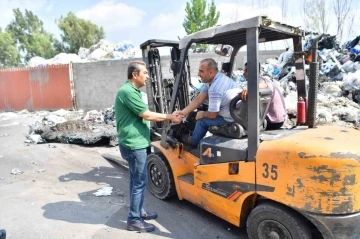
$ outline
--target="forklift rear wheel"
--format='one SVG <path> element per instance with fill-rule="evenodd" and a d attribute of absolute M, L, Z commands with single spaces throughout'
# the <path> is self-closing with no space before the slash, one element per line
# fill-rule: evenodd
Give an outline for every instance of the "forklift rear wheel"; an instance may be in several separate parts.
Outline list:
<path fill-rule="evenodd" d="M 172 198 L 176 195 L 176 191 L 175 186 L 173 175 L 170 167 L 166 159 L 163 155 L 159 154 L 154 154 L 152 153 L 147 156 L 147 159 L 148 185 L 151 193 L 158 198 L 163 200 Z"/>
<path fill-rule="evenodd" d="M 312 235 L 310 227 L 308 222 L 300 215 L 288 208 L 275 202 L 267 201 L 256 206 L 250 214 L 247 220 L 247 232 L 250 239 L 281 239 L 285 238 L 290 239 L 311 239 Z"/>

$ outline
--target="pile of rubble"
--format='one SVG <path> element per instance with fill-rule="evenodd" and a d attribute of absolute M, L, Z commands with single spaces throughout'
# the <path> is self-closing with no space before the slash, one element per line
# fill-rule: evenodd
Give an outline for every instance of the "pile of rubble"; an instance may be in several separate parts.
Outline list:
<path fill-rule="evenodd" d="M 77 63 L 97 61 L 101 60 L 124 59 L 138 58 L 141 57 L 141 52 L 140 48 L 136 48 L 132 43 L 128 41 L 124 41 L 117 44 L 113 44 L 103 39 L 99 41 L 99 43 L 95 44 L 88 49 L 80 47 L 78 54 L 65 53 L 61 53 L 50 59 L 45 59 L 41 57 L 37 56 L 30 59 L 27 66 L 33 67 L 50 65 L 63 64 L 68 64 L 71 62 Z"/>
<path fill-rule="evenodd" d="M 114 109 L 115 108 L 111 107 L 101 111 L 92 110 L 85 113 L 84 111 L 69 111 L 63 110 L 52 112 L 48 112 L 43 117 L 41 121 L 37 121 L 33 124 L 29 125 L 30 129 L 28 139 L 36 139 L 31 142 L 36 143 L 55 142 L 71 144 L 98 145 L 107 145 L 114 146 L 118 145 L 117 133 L 114 121 L 115 118 Z"/>
<path fill-rule="evenodd" d="M 319 78 L 319 87 L 317 107 L 317 124 L 333 124 L 351 127 L 357 127 L 360 119 L 360 108 L 359 104 L 360 100 L 360 47 L 359 42 L 360 38 L 358 37 L 340 47 L 335 36 L 325 35 L 319 43 L 319 47 L 318 52 L 320 65 Z M 290 48 L 276 59 L 268 59 L 265 63 L 261 64 L 262 75 L 270 79 L 278 85 L 283 92 L 285 99 L 289 117 L 293 121 L 288 121 L 289 125 L 293 125 L 296 118 L 297 99 L 295 70 L 294 61 L 294 50 Z M 308 35 L 304 44 L 304 49 L 307 50 L 312 43 L 313 35 Z M 305 68 L 309 76 L 309 65 L 306 63 Z"/>
<path fill-rule="evenodd" d="M 51 112 L 47 111 L 29 112 L 25 110 L 18 112 L 10 112 L 0 113 L 0 121 L 11 120 L 25 118 L 33 118 L 35 122 L 29 125 L 29 132 L 26 136 L 25 145 L 48 143 L 54 142 L 72 144 L 95 145 L 105 145 L 116 146 L 118 143 L 116 128 L 114 106 L 111 107 L 100 111 L 93 110 L 85 113 L 83 110 L 76 111 L 60 110 Z"/>

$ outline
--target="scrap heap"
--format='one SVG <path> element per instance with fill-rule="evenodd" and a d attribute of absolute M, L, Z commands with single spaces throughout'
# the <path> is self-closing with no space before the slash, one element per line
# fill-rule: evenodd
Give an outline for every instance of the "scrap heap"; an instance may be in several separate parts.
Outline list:
<path fill-rule="evenodd" d="M 129 59 L 141 57 L 141 53 L 140 49 L 135 47 L 131 42 L 127 41 L 120 42 L 116 44 L 111 43 L 106 40 L 102 39 L 96 44 L 87 49 L 87 48 L 80 47 L 78 54 L 66 53 L 60 53 L 52 58 L 50 59 L 45 59 L 41 57 L 37 56 L 30 59 L 27 66 L 33 67 L 50 65 L 63 64 L 69 64 L 70 62 L 77 63 L 91 62 L 103 60 Z"/>
<path fill-rule="evenodd" d="M 333 124 L 357 128 L 360 117 L 360 108 L 359 104 L 360 100 L 360 46 L 359 44 L 360 36 L 351 41 L 346 42 L 343 46 L 340 47 L 335 36 L 328 35 L 324 35 L 319 44 L 318 52 L 320 64 L 319 79 L 319 87 L 317 107 L 317 124 Z M 291 127 L 296 123 L 297 92 L 294 59 L 294 50 L 291 47 L 277 58 L 268 59 L 265 63 L 261 64 L 261 75 L 271 80 L 278 85 L 283 92 L 285 98 L 289 119 L 286 126 Z M 240 84 L 244 84 L 241 69 L 234 72 L 233 76 Z M 306 50 L 310 47 L 314 35 L 309 35 L 305 37 L 304 50 Z M 309 76 L 309 66 L 307 61 L 305 67 L 307 76 Z"/>
<path fill-rule="evenodd" d="M 56 142 L 61 143 L 72 144 L 95 145 L 105 145 L 114 146 L 118 145 L 118 142 L 114 119 L 115 119 L 114 107 L 112 107 L 99 111 L 94 110 L 85 112 L 81 110 L 77 111 L 58 110 L 53 112 L 43 111 L 30 113 L 26 111 L 26 115 L 35 119 L 35 122 L 29 125 L 30 130 L 26 138 L 25 145 L 34 144 Z M 0 119 L 8 115 L 8 113 L 0 114 Z M 12 113 L 13 119 L 18 117 L 16 113 Z M 18 114 L 24 115 L 24 113 L 19 112 Z"/>

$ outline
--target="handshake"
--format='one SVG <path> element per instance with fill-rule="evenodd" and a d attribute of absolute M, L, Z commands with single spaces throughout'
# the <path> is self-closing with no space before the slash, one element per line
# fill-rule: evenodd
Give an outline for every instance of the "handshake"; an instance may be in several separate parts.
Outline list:
<path fill-rule="evenodd" d="M 171 114 L 170 115 L 170 119 L 172 123 L 176 123 L 177 124 L 179 123 L 184 119 L 185 115 L 180 111 L 175 111 Z"/>

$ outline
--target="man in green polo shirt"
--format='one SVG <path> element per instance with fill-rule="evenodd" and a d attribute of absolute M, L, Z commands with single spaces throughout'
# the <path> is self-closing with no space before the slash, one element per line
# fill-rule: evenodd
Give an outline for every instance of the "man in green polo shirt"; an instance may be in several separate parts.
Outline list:
<path fill-rule="evenodd" d="M 128 162 L 129 166 L 130 180 L 130 210 L 127 221 L 127 229 L 133 231 L 150 232 L 155 230 L 155 225 L 143 221 L 157 218 L 157 214 L 148 212 L 143 209 L 143 205 L 145 190 L 147 183 L 147 165 L 146 161 L 147 155 L 147 149 L 150 145 L 150 125 L 149 121 L 161 121 L 170 120 L 175 123 L 180 123 L 184 117 L 178 113 L 168 114 L 163 114 L 149 111 L 148 106 L 144 103 L 139 89 L 144 86 L 149 78 L 145 63 L 141 61 L 134 61 L 129 64 L 127 74 L 128 80 L 118 91 L 115 102 L 115 112 L 120 152 L 124 160 Z"/>

